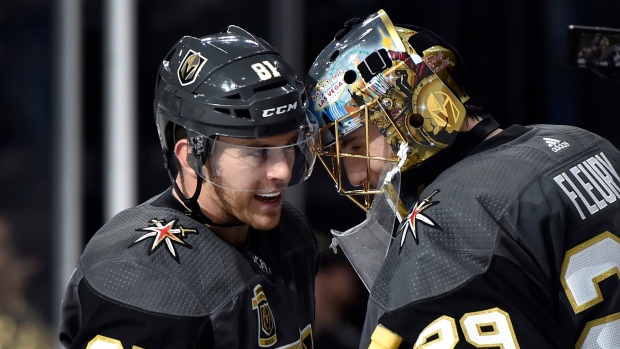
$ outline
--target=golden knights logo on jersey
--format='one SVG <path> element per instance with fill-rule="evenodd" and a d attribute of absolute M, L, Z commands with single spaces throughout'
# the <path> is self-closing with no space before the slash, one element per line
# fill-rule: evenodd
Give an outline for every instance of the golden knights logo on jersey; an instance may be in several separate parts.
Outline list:
<path fill-rule="evenodd" d="M 254 289 L 254 296 L 252 299 L 252 309 L 257 311 L 258 321 L 258 343 L 260 347 L 267 347 L 271 346 L 277 342 L 276 327 L 274 317 L 266 297 L 260 284 L 258 284 Z"/>

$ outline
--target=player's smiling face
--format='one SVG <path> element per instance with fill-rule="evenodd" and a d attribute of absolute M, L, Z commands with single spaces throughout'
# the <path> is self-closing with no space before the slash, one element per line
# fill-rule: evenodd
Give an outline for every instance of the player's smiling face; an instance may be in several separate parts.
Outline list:
<path fill-rule="evenodd" d="M 281 208 L 285 189 L 291 179 L 292 169 L 295 153 L 293 144 L 297 138 L 298 132 L 294 131 L 282 135 L 259 139 L 245 139 L 225 137 L 220 137 L 210 156 L 212 167 L 211 171 L 212 179 L 206 183 L 205 194 L 200 196 L 206 201 L 201 207 L 208 207 L 216 222 L 221 223 L 242 222 L 260 230 L 268 230 L 274 228 L 280 220 Z"/>

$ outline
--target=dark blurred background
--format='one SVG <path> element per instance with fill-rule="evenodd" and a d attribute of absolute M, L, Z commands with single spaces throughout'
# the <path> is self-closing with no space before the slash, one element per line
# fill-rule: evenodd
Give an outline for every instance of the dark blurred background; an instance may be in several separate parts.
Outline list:
<path fill-rule="evenodd" d="M 280 8 L 284 0 L 259 1 L 245 0 L 189 0 L 183 1 L 137 0 L 137 57 L 134 63 L 137 82 L 137 119 L 138 202 L 144 201 L 170 185 L 162 161 L 152 110 L 152 101 L 157 67 L 169 48 L 183 35 L 201 36 L 220 31 L 230 24 L 236 24 L 262 37 L 277 47 L 281 37 L 296 34 L 303 39 L 295 44 L 295 54 L 289 56 L 303 79 L 313 60 L 348 18 L 366 16 L 382 7 L 396 24 L 407 23 L 430 29 L 457 48 L 466 63 L 468 74 L 466 88 L 474 103 L 486 106 L 502 125 L 544 123 L 570 124 L 598 133 L 620 146 L 620 112 L 616 103 L 620 98 L 620 84 L 603 79 L 589 71 L 568 66 L 568 24 L 620 28 L 620 2 L 616 0 L 533 1 L 449 0 L 428 1 L 354 0 L 291 0 L 301 11 L 290 14 Z M 0 65 L 2 80 L 0 84 L 0 214 L 10 221 L 16 248 L 22 255 L 38 259 L 40 268 L 29 279 L 24 296 L 43 319 L 53 326 L 59 302 L 54 296 L 53 248 L 58 228 L 54 216 L 54 162 L 63 156 L 57 153 L 54 136 L 59 118 L 53 106 L 55 66 L 58 49 L 54 35 L 59 0 L 1 0 L 0 5 Z M 83 175 L 81 205 L 75 214 L 83 217 L 80 235 L 86 242 L 104 222 L 103 203 L 103 125 L 104 1 L 90 0 L 81 2 L 83 39 L 82 103 Z M 345 229 L 364 219 L 362 212 L 346 200 L 334 194 L 323 169 L 317 164 L 313 177 L 297 190 L 298 201 L 319 234 L 326 236 L 330 229 Z M 356 327 L 363 319 L 364 289 L 355 304 L 343 307 L 342 316 Z M 279 28 L 273 23 L 288 23 Z"/>

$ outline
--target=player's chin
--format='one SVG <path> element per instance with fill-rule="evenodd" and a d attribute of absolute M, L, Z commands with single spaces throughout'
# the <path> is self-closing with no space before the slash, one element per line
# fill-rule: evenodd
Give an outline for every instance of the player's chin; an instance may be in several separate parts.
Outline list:
<path fill-rule="evenodd" d="M 251 212 L 248 212 L 249 214 L 250 225 L 255 229 L 260 230 L 270 230 L 274 228 L 280 223 L 280 219 L 282 215 L 282 206 L 281 204 L 276 207 L 271 207 L 270 209 L 266 209 L 263 207 L 256 209 Z"/>
<path fill-rule="evenodd" d="M 276 227 L 280 221 L 281 217 L 281 212 L 280 211 L 267 214 L 258 214 L 253 216 L 250 224 L 254 229 L 259 230 L 264 230 L 262 231 L 270 230 Z"/>
<path fill-rule="evenodd" d="M 254 195 L 248 207 L 249 223 L 253 228 L 260 230 L 269 230 L 274 228 L 279 223 L 281 216 L 281 212 L 283 200 L 283 193 L 280 193 L 279 195 L 267 198 L 258 195 Z"/>

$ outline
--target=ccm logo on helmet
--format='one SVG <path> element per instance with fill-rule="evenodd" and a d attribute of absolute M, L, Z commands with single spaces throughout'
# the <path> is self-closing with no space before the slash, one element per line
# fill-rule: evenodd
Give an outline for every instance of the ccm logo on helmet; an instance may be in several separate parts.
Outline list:
<path fill-rule="evenodd" d="M 262 117 L 268 117 L 279 114 L 283 114 L 289 112 L 289 111 L 297 109 L 297 102 L 296 102 L 292 104 L 287 104 L 277 107 L 263 110 Z"/>

